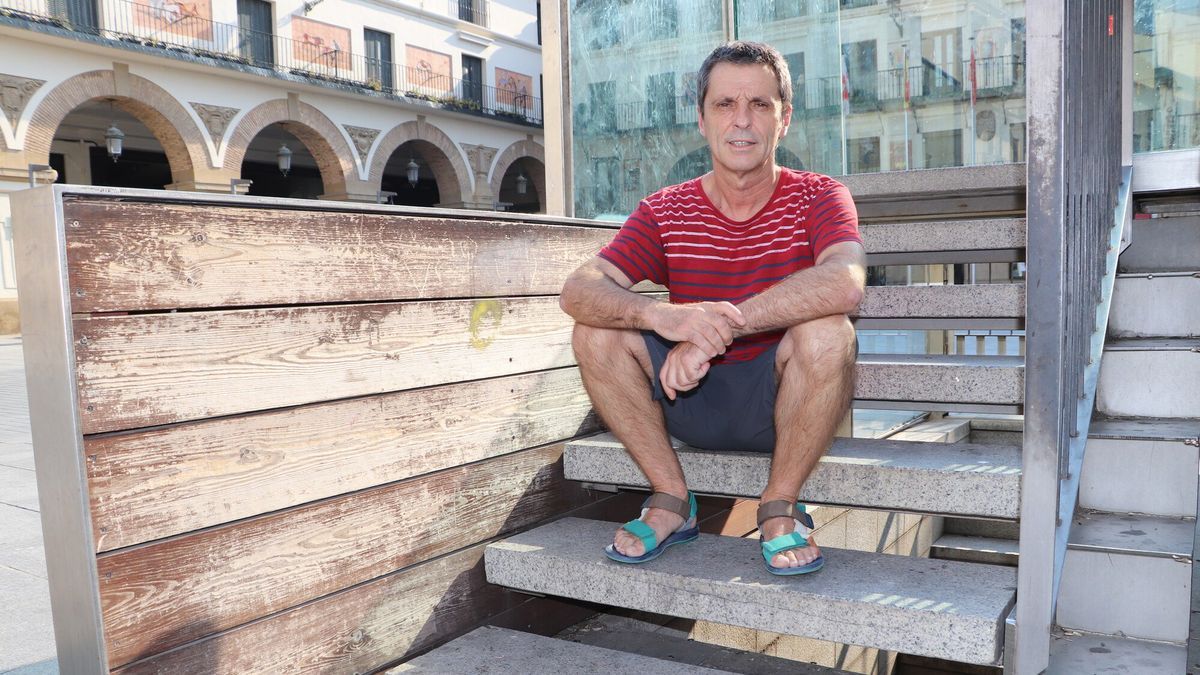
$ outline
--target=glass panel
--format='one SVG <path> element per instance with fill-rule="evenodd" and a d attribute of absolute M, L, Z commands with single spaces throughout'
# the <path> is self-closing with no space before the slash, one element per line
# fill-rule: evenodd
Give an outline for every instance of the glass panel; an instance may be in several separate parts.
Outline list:
<path fill-rule="evenodd" d="M 788 13 L 789 0 L 738 0 L 738 38 L 772 43 L 786 55 L 797 87 L 793 124 L 783 145 L 802 160 L 804 168 L 833 175 L 853 173 L 1011 162 L 1024 159 L 1024 4 L 998 0 L 972 0 L 957 4 L 880 2 L 873 0 L 819 0 L 806 4 L 806 13 Z"/>
<path fill-rule="evenodd" d="M 1196 37 L 1200 30 L 1200 0 L 1135 0 L 1134 43 L 1134 120 L 1133 143 L 1135 152 L 1174 150 L 1200 147 L 1200 113 L 1197 78 L 1200 74 L 1200 41 Z"/>
<path fill-rule="evenodd" d="M 648 0 L 642 3 L 625 0 L 572 0 L 570 4 L 571 84 L 575 192 L 574 199 L 576 216 L 624 220 L 641 198 L 666 185 L 687 180 L 707 171 L 708 149 L 697 129 L 696 73 L 705 56 L 723 40 L 721 0 Z"/>

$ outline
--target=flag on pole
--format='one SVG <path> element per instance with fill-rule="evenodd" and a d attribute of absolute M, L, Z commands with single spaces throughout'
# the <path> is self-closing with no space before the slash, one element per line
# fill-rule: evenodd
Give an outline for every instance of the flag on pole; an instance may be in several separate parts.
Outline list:
<path fill-rule="evenodd" d="M 909 71 L 908 54 L 907 45 L 903 52 L 902 62 L 903 74 L 903 96 L 904 108 L 907 109 L 911 106 L 911 87 Z"/>
<path fill-rule="evenodd" d="M 970 91 L 970 101 L 972 106 L 975 106 L 977 99 L 977 86 L 976 63 L 975 48 L 973 42 L 971 48 L 969 65 Z"/>
<path fill-rule="evenodd" d="M 850 88 L 848 70 L 849 70 L 848 55 L 843 51 L 841 62 L 841 90 L 843 113 L 849 115 L 850 103 Z"/>

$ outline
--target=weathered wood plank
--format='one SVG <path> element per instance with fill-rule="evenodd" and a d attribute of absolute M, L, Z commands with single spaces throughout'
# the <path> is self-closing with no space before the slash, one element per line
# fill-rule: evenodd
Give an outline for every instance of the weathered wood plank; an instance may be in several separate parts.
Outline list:
<path fill-rule="evenodd" d="M 67 201 L 64 205 L 67 223 L 68 259 L 74 312 L 98 312 L 234 306 L 556 294 L 571 271 L 598 251 L 614 234 L 613 229 L 537 224 L 243 207 L 133 202 L 93 198 Z"/>
<path fill-rule="evenodd" d="M 210 673 L 274 673 L 287 672 L 324 673 L 368 672 L 391 662 L 399 661 L 447 641 L 484 623 L 551 636 L 596 612 L 585 605 L 555 598 L 533 598 L 486 583 L 482 566 L 482 551 L 487 541 L 433 561 L 423 563 L 259 621 L 244 625 L 115 670 L 121 675 Z M 633 493 L 622 493 L 586 503 L 566 514 L 577 517 L 628 517 L 644 497 Z"/>
<path fill-rule="evenodd" d="M 80 409 L 85 434 L 163 424 L 573 365 L 570 337 L 573 321 L 558 308 L 557 297 L 537 297 L 177 313 L 80 318 L 74 324 Z"/>
<path fill-rule="evenodd" d="M 482 544 L 291 610 L 277 616 L 115 670 L 121 675 L 217 673 L 261 674 L 292 673 L 364 673 L 415 654 L 469 630 L 489 615 L 525 604 L 530 597 L 485 582 Z"/>
<path fill-rule="evenodd" d="M 203 421 L 133 433 L 87 437 L 85 444 L 93 526 L 98 551 L 108 551 L 423 474 L 569 438 L 599 429 L 576 368 L 564 369 L 395 393 L 240 417 Z"/>
<path fill-rule="evenodd" d="M 176 538 L 99 556 L 98 569 L 110 667 L 116 667 L 360 583 L 559 514 L 588 498 L 586 491 L 562 477 L 560 444 L 526 451 Z"/>

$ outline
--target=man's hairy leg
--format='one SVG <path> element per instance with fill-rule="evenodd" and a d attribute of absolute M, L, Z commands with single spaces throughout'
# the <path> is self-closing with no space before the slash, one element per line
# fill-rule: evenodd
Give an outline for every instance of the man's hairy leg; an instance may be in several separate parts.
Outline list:
<path fill-rule="evenodd" d="M 778 385 L 775 410 L 776 444 L 768 483 L 761 497 L 762 502 L 777 500 L 796 501 L 802 486 L 828 448 L 852 400 L 856 351 L 856 340 L 853 326 L 844 315 L 835 315 L 803 323 L 788 329 L 778 348 L 776 359 L 776 374 Z M 771 564 L 776 567 L 802 566 L 816 559 L 821 552 L 811 538 L 809 547 L 782 552 L 773 558 Z M 765 541 L 792 531 L 795 523 L 788 516 L 765 520 L 760 528 Z"/>
<path fill-rule="evenodd" d="M 670 444 L 660 404 L 652 399 L 652 365 L 642 334 L 637 330 L 598 328 L 577 323 L 573 335 L 573 346 L 585 387 L 598 413 L 649 479 L 653 490 L 687 499 L 687 488 L 678 459 Z M 675 513 L 655 508 L 648 511 L 645 521 L 662 541 L 682 524 L 683 519 Z M 616 551 L 635 558 L 645 552 L 642 540 L 623 530 L 618 530 L 614 540 Z"/>

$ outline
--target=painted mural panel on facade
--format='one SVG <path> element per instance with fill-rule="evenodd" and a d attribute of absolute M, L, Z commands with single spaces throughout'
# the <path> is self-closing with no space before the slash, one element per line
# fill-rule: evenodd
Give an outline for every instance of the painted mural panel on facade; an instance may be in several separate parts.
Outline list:
<path fill-rule="evenodd" d="M 497 98 L 500 105 L 519 111 L 525 111 L 529 109 L 532 103 L 533 83 L 533 76 L 497 67 L 495 71 L 495 79 L 497 90 Z"/>
<path fill-rule="evenodd" d="M 351 62 L 351 34 L 348 28 L 325 23 L 302 17 L 292 17 L 291 28 L 293 39 L 293 56 L 298 60 L 332 71 L 349 71 Z"/>
<path fill-rule="evenodd" d="M 189 38 L 197 42 L 209 42 L 213 40 L 211 0 L 194 0 L 187 2 L 176 0 L 151 0 L 145 4 L 130 4 L 126 6 L 133 12 L 133 22 L 139 34 L 149 36 L 168 34 L 174 36 Z"/>
<path fill-rule="evenodd" d="M 407 90 L 425 96 L 447 96 L 453 94 L 453 81 L 451 59 L 450 55 L 406 44 L 406 65 L 405 70 Z"/>

